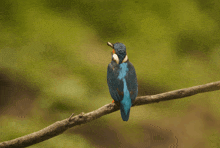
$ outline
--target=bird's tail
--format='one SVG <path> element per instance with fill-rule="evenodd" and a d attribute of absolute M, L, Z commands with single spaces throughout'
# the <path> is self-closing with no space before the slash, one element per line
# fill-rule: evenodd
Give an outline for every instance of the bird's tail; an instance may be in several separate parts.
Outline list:
<path fill-rule="evenodd" d="M 130 112 L 130 106 L 129 109 L 127 109 L 121 104 L 120 103 L 120 108 L 121 116 L 123 120 L 124 121 L 128 121 Z"/>

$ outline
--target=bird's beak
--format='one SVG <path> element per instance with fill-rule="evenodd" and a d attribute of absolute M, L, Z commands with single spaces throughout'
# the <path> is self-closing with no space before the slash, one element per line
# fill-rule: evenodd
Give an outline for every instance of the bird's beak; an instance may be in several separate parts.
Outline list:
<path fill-rule="evenodd" d="M 108 42 L 107 41 L 107 45 L 113 48 L 114 50 L 114 47 L 112 43 Z"/>

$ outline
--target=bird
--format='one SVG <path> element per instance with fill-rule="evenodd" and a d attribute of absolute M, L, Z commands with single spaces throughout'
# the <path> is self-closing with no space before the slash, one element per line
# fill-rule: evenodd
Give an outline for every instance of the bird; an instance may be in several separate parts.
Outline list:
<path fill-rule="evenodd" d="M 116 104 L 119 104 L 121 116 L 123 121 L 128 121 L 130 112 L 130 109 L 138 94 L 138 86 L 136 73 L 133 64 L 129 61 L 126 50 L 126 46 L 122 43 L 116 42 L 118 43 L 113 44 L 109 42 L 107 42 L 108 47 L 109 46 L 113 49 L 112 54 L 111 61 L 108 65 L 107 72 L 107 82 L 110 94 L 113 99 L 112 103 L 115 101 Z"/>

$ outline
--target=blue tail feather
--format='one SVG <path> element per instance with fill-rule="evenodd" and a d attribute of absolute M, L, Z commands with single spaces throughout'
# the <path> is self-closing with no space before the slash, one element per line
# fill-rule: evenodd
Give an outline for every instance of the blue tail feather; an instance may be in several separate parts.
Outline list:
<path fill-rule="evenodd" d="M 128 121 L 130 112 L 130 107 L 127 111 L 126 113 L 124 106 L 121 104 L 120 103 L 120 108 L 121 116 L 123 120 L 124 121 Z"/>

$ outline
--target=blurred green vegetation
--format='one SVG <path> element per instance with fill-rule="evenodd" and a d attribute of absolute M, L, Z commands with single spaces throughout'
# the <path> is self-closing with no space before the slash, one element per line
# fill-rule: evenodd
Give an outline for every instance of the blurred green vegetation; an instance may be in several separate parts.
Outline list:
<path fill-rule="evenodd" d="M 220 0 L 181 0 L 177 1 L 171 0 L 130 0 L 126 1 L 118 0 L 99 0 L 95 1 L 83 0 L 75 0 L 71 1 L 63 0 L 38 0 L 32 1 L 0 0 L 0 7 L 0 116 L 0 142 L 13 139 L 39 130 L 57 121 L 69 117 L 73 111 L 75 114 L 92 111 L 112 101 L 109 94 L 106 80 L 107 66 L 111 59 L 111 49 L 106 45 L 107 41 L 124 43 L 127 48 L 128 57 L 135 67 L 138 76 L 139 90 L 139 96 L 159 93 L 220 80 L 220 74 L 220 41 Z M 220 105 L 218 92 L 211 92 L 173 101 L 169 101 L 132 108 L 129 122 L 122 122 L 119 112 L 108 115 L 85 125 L 74 128 L 61 135 L 30 147 L 69 147 L 77 145 L 79 147 L 142 147 L 148 144 L 146 135 L 153 136 L 149 133 L 160 133 L 157 128 L 151 129 L 148 124 L 150 123 L 162 128 L 173 129 L 172 133 L 179 139 L 180 144 L 189 147 L 201 142 L 201 147 L 215 147 L 219 146 L 220 131 L 219 127 Z M 193 128 L 187 133 L 185 129 L 190 128 L 191 121 L 199 121 L 195 125 L 202 134 L 202 138 L 195 138 Z M 199 111 L 202 107 L 203 113 L 199 114 L 199 119 L 190 116 Z M 190 142 L 185 140 L 184 136 L 189 138 L 194 137 Z M 184 135 L 178 135 L 182 128 Z M 158 142 L 150 143 L 159 147 Z M 191 106 L 196 109 L 191 112 Z M 182 124 L 183 116 L 185 124 Z"/>

